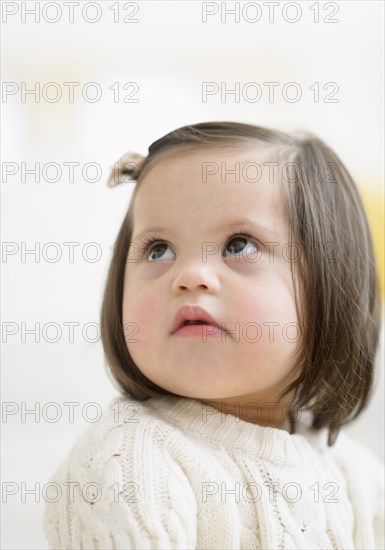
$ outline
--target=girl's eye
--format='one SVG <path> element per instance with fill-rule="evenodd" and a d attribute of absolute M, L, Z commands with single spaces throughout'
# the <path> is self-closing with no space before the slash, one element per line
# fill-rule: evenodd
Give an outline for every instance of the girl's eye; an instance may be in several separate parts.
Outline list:
<path fill-rule="evenodd" d="M 145 242 L 143 248 L 143 252 L 148 253 L 147 257 L 150 261 L 154 261 L 158 259 L 162 256 L 162 253 L 166 250 L 169 245 L 163 241 L 159 240 L 156 238 L 151 238 Z M 167 257 L 162 259 L 170 260 L 174 258 Z"/>
<path fill-rule="evenodd" d="M 251 236 L 244 234 L 239 235 L 235 236 L 232 236 L 224 250 L 228 250 L 232 252 L 236 255 L 240 252 L 242 256 L 244 255 L 251 254 L 259 250 L 257 246 Z M 252 244 L 245 245 L 248 241 Z M 228 254 L 231 256 L 232 254 Z"/>

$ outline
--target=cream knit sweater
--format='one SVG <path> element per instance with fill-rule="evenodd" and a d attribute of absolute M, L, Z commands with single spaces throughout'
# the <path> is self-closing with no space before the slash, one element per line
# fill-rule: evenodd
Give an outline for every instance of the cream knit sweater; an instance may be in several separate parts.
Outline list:
<path fill-rule="evenodd" d="M 220 412 L 193 399 L 170 397 L 136 401 L 120 397 L 107 406 L 100 421 L 87 429 L 52 480 L 52 491 L 47 493 L 44 529 L 52 549 L 203 549 L 229 550 L 234 549 L 384 549 L 384 488 L 383 465 L 370 450 L 340 432 L 334 446 L 327 448 L 327 429 L 312 431 L 302 419 L 293 435 L 285 427 L 281 429 L 260 426 Z"/>

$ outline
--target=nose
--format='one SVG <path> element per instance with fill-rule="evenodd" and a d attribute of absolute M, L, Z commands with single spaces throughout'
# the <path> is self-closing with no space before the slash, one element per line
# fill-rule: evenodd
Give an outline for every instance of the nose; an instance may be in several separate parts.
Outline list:
<path fill-rule="evenodd" d="M 193 292 L 197 290 L 202 290 L 208 292 L 214 293 L 219 290 L 220 284 L 218 274 L 213 267 L 211 267 L 206 263 L 197 262 L 186 264 L 180 268 L 174 279 L 172 286 L 172 292 L 177 293 L 184 292 L 189 290 Z"/>

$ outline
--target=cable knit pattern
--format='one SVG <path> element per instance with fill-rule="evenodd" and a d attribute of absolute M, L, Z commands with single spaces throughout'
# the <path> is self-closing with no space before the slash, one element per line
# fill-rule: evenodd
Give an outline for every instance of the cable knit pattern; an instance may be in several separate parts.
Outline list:
<path fill-rule="evenodd" d="M 327 429 L 311 430 L 303 419 L 298 423 L 296 433 L 291 435 L 288 430 L 261 426 L 215 410 L 193 399 L 168 397 L 137 401 L 119 397 L 106 407 L 99 422 L 87 428 L 51 481 L 60 485 L 62 498 L 49 497 L 45 512 L 44 529 L 52 549 L 184 549 L 251 549 L 384 549 L 384 488 L 383 465 L 372 452 L 341 431 L 334 446 L 327 448 Z"/>

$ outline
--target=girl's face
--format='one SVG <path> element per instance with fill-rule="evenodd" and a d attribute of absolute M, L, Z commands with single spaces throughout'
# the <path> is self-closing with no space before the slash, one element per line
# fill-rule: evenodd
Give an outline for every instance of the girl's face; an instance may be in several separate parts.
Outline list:
<path fill-rule="evenodd" d="M 255 154 L 252 150 L 227 152 L 207 148 L 204 152 L 163 154 L 145 174 L 135 199 L 132 243 L 126 263 L 123 303 L 123 321 L 128 350 L 140 371 L 157 385 L 179 395 L 214 403 L 242 404 L 247 403 L 271 412 L 278 395 L 286 385 L 294 380 L 295 358 L 300 345 L 300 333 L 295 305 L 291 271 L 288 221 L 281 198 L 279 171 L 262 163 L 272 158 Z M 181 306 L 200 306 L 225 330 L 215 334 L 212 326 L 195 326 L 173 333 L 175 317 Z M 154 237 L 156 242 L 144 249 L 145 237 Z M 262 174 L 259 179 L 255 166 L 250 162 L 260 164 Z"/>

